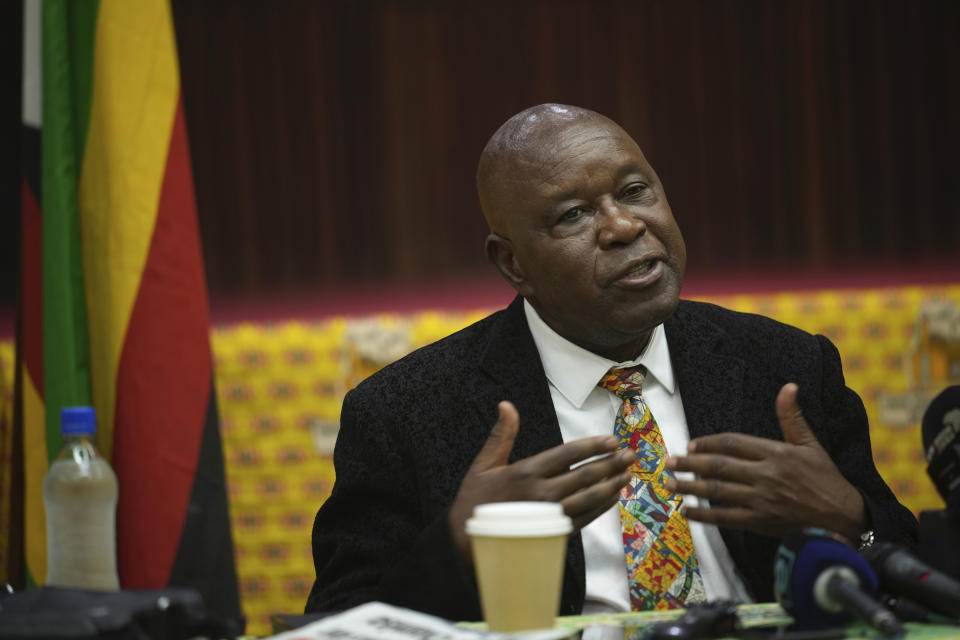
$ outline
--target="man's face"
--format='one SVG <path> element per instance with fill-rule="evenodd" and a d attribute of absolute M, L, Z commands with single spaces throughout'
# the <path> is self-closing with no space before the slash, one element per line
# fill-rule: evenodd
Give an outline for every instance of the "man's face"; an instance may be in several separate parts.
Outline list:
<path fill-rule="evenodd" d="M 578 345 L 617 361 L 635 358 L 645 345 L 652 328 L 666 319 L 676 308 L 686 262 L 685 246 L 660 182 L 635 142 L 613 122 L 597 119 L 576 121 L 542 137 L 536 151 L 525 152 L 513 166 L 499 191 L 503 226 L 498 232 L 510 240 L 505 245 L 512 258 L 502 265 L 491 251 L 491 256 L 501 269 L 514 270 L 507 278 L 555 331 Z"/>

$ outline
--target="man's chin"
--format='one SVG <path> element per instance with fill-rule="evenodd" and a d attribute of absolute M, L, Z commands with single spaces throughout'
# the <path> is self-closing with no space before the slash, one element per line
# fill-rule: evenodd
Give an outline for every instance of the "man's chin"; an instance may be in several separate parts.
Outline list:
<path fill-rule="evenodd" d="M 658 325 L 666 321 L 675 311 L 679 302 L 678 291 L 670 291 L 662 294 L 653 299 L 631 305 L 627 308 L 620 309 L 611 316 L 615 327 L 627 334 L 640 334 L 648 332 Z"/>

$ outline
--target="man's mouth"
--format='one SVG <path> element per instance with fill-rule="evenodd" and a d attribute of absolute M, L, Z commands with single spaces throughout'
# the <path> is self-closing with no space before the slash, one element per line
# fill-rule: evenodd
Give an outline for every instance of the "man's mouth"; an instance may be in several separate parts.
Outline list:
<path fill-rule="evenodd" d="M 656 263 L 656 259 L 651 259 L 638 264 L 625 273 L 622 277 L 626 278 L 644 275 L 652 269 Z"/>
<path fill-rule="evenodd" d="M 637 288 L 645 288 L 658 281 L 662 273 L 663 261 L 657 257 L 652 257 L 636 263 L 632 265 L 625 271 L 615 278 L 614 282 L 618 287 Z"/>

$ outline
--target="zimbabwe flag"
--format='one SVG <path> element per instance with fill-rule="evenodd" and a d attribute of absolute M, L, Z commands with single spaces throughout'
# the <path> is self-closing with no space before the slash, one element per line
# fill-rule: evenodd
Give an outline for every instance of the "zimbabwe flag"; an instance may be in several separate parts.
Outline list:
<path fill-rule="evenodd" d="M 59 411 L 66 405 L 94 405 L 98 420 L 97 444 L 118 475 L 117 549 L 121 587 L 128 589 L 177 585 L 198 587 L 212 613 L 240 616 L 212 372 L 208 308 L 171 12 L 167 0 L 47 0 L 25 3 L 24 116 L 26 142 L 22 216 L 21 285 L 18 325 L 18 423 L 23 455 L 23 555 L 27 585 L 43 584 L 46 571 L 42 478 L 61 445 Z"/>

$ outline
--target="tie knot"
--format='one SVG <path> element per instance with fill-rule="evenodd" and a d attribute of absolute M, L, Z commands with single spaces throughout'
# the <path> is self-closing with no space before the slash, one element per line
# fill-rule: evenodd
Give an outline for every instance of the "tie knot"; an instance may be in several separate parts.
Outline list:
<path fill-rule="evenodd" d="M 598 386 L 614 393 L 618 396 L 623 399 L 640 395 L 642 391 L 642 385 L 646 373 L 646 369 L 642 364 L 637 366 L 625 368 L 613 368 L 609 370 L 599 382 Z"/>

